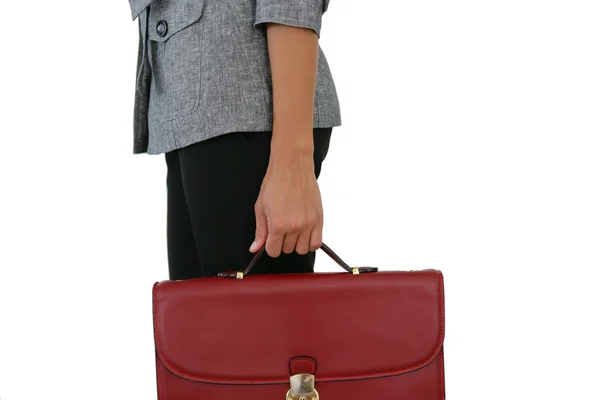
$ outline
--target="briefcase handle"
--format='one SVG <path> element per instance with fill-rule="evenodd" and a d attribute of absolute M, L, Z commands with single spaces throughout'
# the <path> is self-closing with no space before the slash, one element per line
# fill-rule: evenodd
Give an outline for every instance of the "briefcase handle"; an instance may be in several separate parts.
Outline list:
<path fill-rule="evenodd" d="M 346 263 L 328 246 L 324 243 L 322 243 L 320 248 L 340 266 L 349 273 L 353 274 L 357 274 L 373 272 L 377 272 L 379 270 L 375 267 L 351 267 Z M 254 256 L 245 270 L 232 272 L 230 271 L 218 273 L 218 277 L 234 278 L 241 279 L 248 275 L 266 251 L 265 245 Z"/>

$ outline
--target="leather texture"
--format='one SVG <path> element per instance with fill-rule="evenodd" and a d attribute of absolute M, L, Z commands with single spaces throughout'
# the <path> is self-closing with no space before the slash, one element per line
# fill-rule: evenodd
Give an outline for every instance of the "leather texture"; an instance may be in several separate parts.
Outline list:
<path fill-rule="evenodd" d="M 290 363 L 290 375 L 303 374 L 301 373 L 308 374 L 315 374 L 316 370 L 316 362 L 314 359 L 307 357 L 299 357 L 293 359 Z"/>
<path fill-rule="evenodd" d="M 158 281 L 153 288 L 153 310 L 158 400 L 237 399 L 284 399 L 289 386 L 289 375 L 300 372 L 313 373 L 321 400 L 361 399 L 378 400 L 439 400 L 445 398 L 443 349 L 444 333 L 444 289 L 442 273 L 436 270 L 415 271 L 381 271 L 361 274 L 337 273 L 271 274 L 250 274 L 243 279 L 230 279 L 218 276 L 178 281 Z"/>

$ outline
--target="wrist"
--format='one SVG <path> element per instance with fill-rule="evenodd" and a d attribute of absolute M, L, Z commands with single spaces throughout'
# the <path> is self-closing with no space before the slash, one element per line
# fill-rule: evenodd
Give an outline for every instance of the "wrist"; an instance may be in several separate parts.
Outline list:
<path fill-rule="evenodd" d="M 314 171 L 314 159 L 312 153 L 288 151 L 282 151 L 278 152 L 271 152 L 268 167 L 269 170 L 281 170 L 283 169 L 288 170 L 305 171 L 303 170 Z"/>
<path fill-rule="evenodd" d="M 310 145 L 302 144 L 295 144 L 288 143 L 280 145 L 276 145 L 272 146 L 269 161 L 268 168 L 270 171 L 293 170 L 298 172 L 307 171 L 314 171 L 314 146 L 311 141 Z"/>
<path fill-rule="evenodd" d="M 271 142 L 271 157 L 284 159 L 295 158 L 299 159 L 308 158 L 312 160 L 314 152 L 313 129 L 274 129 Z"/>

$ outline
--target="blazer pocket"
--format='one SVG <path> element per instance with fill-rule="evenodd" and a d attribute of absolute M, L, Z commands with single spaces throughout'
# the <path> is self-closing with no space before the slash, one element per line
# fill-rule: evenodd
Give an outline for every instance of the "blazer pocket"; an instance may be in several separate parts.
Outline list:
<path fill-rule="evenodd" d="M 151 93 L 153 106 L 152 110 L 158 120 L 162 122 L 178 118 L 193 112 L 198 108 L 200 92 L 200 72 L 199 67 L 201 59 L 202 33 L 200 21 L 205 0 L 163 0 L 153 2 L 150 6 L 148 12 L 148 24 L 149 58 L 154 80 L 153 89 Z"/>

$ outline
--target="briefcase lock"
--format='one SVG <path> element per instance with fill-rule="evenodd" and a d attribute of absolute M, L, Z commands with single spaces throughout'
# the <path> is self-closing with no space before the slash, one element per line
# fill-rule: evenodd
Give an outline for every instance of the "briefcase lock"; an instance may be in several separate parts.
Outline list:
<path fill-rule="evenodd" d="M 315 377 L 311 374 L 297 374 L 290 377 L 290 389 L 287 393 L 286 400 L 319 400 L 319 396 L 314 386 Z"/>

